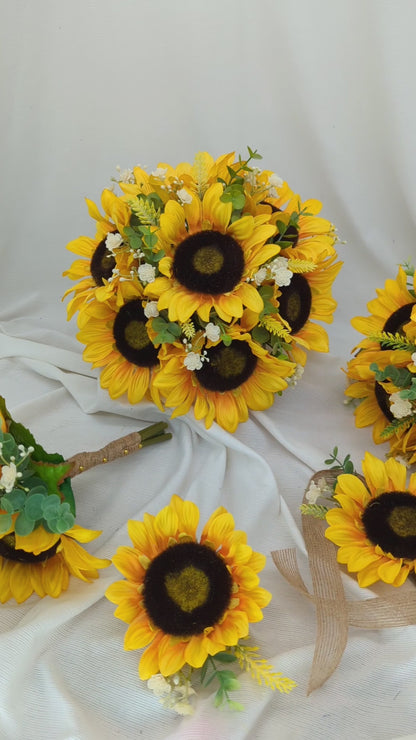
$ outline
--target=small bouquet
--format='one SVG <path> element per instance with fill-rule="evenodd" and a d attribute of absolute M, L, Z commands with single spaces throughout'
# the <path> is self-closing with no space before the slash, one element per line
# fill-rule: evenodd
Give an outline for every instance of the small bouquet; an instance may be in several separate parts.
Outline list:
<path fill-rule="evenodd" d="M 85 345 L 84 360 L 101 369 L 100 382 L 113 399 L 126 394 L 130 404 L 149 398 L 161 408 L 173 408 L 173 418 L 193 408 L 196 419 L 204 419 L 207 429 L 214 421 L 232 433 L 248 416 L 249 410 L 264 410 L 271 406 L 275 397 L 300 378 L 306 361 L 305 350 L 328 351 L 328 334 L 315 320 L 331 323 L 336 304 L 331 294 L 332 284 L 342 264 L 337 261 L 335 227 L 318 215 L 322 205 L 314 199 L 303 202 L 276 173 L 252 166 L 261 156 L 249 148 L 246 160 L 231 153 L 214 160 L 206 151 L 197 154 L 193 163 L 183 163 L 174 168 L 162 162 L 149 174 L 139 166 L 119 174 L 120 196 L 106 188 L 101 198 L 104 216 L 91 201 L 87 201 L 89 212 L 96 223 L 96 238 L 80 237 L 69 243 L 68 249 L 81 257 L 63 274 L 78 282 L 66 294 L 73 294 L 68 306 L 68 319 L 78 312 L 79 340 Z"/>
<path fill-rule="evenodd" d="M 163 431 L 167 425 L 163 423 L 155 424 L 139 433 L 134 432 L 95 452 L 80 453 L 67 460 L 59 453 L 47 453 L 27 428 L 13 420 L 6 407 L 4 399 L 0 397 L 0 602 L 4 603 L 13 597 L 19 604 L 35 593 L 41 598 L 47 595 L 56 598 L 67 589 L 70 575 L 88 582 L 98 577 L 98 570 L 110 565 L 111 560 L 98 558 L 88 553 L 80 546 L 97 538 L 101 532 L 83 528 L 75 523 L 76 517 L 75 503 L 71 482 L 73 477 L 100 463 L 106 463 L 154 442 L 162 441 L 171 437 Z"/>
<path fill-rule="evenodd" d="M 368 303 L 369 317 L 355 317 L 351 324 L 366 337 L 355 347 L 356 355 L 349 361 L 346 371 L 350 383 L 346 390 L 346 395 L 358 404 L 355 410 L 356 427 L 372 426 L 374 443 L 389 442 L 389 456 L 400 457 L 409 464 L 416 462 L 416 289 L 415 268 L 408 264 L 400 265 L 396 280 L 388 279 L 383 289 L 377 290 L 377 297 Z"/>
<path fill-rule="evenodd" d="M 241 711 L 242 705 L 230 698 L 230 692 L 239 688 L 239 681 L 229 665 L 236 663 L 248 671 L 259 683 L 286 693 L 296 685 L 293 681 L 275 672 L 270 664 L 257 656 L 257 648 L 247 646 L 244 641 L 248 636 L 250 623 L 262 621 L 264 608 L 270 602 L 271 594 L 259 585 L 258 574 L 265 566 L 265 557 L 248 546 L 245 532 L 235 530 L 233 516 L 221 506 L 214 512 L 197 538 L 199 511 L 195 504 L 174 495 L 169 504 L 156 515 L 145 514 L 143 521 L 129 521 L 128 530 L 133 546 L 120 546 L 112 562 L 125 578 L 114 583 L 107 589 L 106 597 L 118 606 L 114 615 L 128 625 L 124 640 L 124 650 L 145 649 L 139 662 L 139 676 L 160 699 L 163 705 L 183 715 L 192 713 L 197 678 L 203 687 L 217 682 L 214 704 Z"/>
<path fill-rule="evenodd" d="M 314 474 L 305 493 L 301 507 L 303 532 L 311 575 L 312 592 L 305 584 L 300 573 L 295 548 L 272 552 L 276 567 L 295 588 L 312 600 L 317 611 L 317 635 L 308 693 L 320 687 L 333 673 L 341 660 L 348 638 L 349 626 L 375 630 L 416 624 L 416 591 L 411 588 L 401 589 L 395 588 L 385 595 L 355 600 L 347 599 L 342 578 L 342 566 L 355 575 L 361 588 L 368 588 L 380 581 L 395 587 L 401 587 L 408 578 L 416 574 L 416 475 L 407 476 L 407 467 L 391 457 L 385 463 L 366 451 L 362 465 L 362 475 L 356 471 L 348 454 L 342 462 L 338 457 L 336 446 L 326 464 L 332 466 L 330 470 L 322 470 Z"/>

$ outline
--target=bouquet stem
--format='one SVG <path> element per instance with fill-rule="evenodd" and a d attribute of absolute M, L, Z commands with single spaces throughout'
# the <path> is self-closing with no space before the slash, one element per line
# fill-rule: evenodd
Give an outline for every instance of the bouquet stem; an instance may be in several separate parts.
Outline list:
<path fill-rule="evenodd" d="M 142 448 L 150 445 L 168 440 L 172 437 L 172 433 L 164 432 L 168 425 L 164 422 L 158 422 L 147 427 L 139 432 L 133 432 L 113 441 L 96 451 L 82 452 L 76 454 L 66 461 L 71 465 L 68 476 L 72 478 L 100 464 L 104 464 L 130 454 Z"/>

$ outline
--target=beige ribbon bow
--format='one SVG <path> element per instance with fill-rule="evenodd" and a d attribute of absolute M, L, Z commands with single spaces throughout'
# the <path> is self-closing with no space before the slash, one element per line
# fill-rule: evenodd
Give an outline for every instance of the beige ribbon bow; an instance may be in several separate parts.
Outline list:
<path fill-rule="evenodd" d="M 404 626 L 416 624 L 416 594 L 401 591 L 393 587 L 389 597 L 376 597 L 359 601 L 347 600 L 342 582 L 340 567 L 336 559 L 337 547 L 323 535 L 327 526 L 326 521 L 303 515 L 302 520 L 303 534 L 308 555 L 312 583 L 313 593 L 310 593 L 303 580 L 298 567 L 296 549 L 292 548 L 272 551 L 272 558 L 279 571 L 292 586 L 312 600 L 316 607 L 317 629 L 313 662 L 308 687 L 308 694 L 323 685 L 339 665 L 347 642 L 349 625 L 369 629 L 375 629 Z M 314 474 L 307 486 L 323 477 L 330 485 L 338 475 L 337 471 L 323 470 Z M 303 502 L 308 504 L 305 491 Z"/>

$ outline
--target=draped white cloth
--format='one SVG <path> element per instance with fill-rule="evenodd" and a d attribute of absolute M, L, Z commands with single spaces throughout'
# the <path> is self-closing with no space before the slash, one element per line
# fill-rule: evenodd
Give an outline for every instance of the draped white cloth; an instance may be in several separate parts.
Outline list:
<path fill-rule="evenodd" d="M 287 0 L 218 0 L 96 1 L 16 0 L 2 3 L 1 44 L 1 155 L 0 390 L 15 418 L 27 425 L 46 449 L 69 456 L 80 450 L 93 449 L 164 416 L 148 402 L 132 407 L 124 400 L 114 401 L 99 387 L 98 374 L 82 361 L 74 320 L 68 324 L 61 297 L 70 284 L 60 276 L 74 259 L 64 246 L 80 234 L 95 234 L 82 198 L 98 201 L 116 168 L 191 160 L 199 149 L 218 155 L 230 151 L 245 153 L 247 144 L 263 153 L 263 166 L 280 174 L 303 199 L 315 197 L 324 202 L 323 215 L 338 226 L 343 267 L 333 290 L 339 306 L 330 329 L 330 355 L 310 354 L 302 381 L 262 413 L 255 413 L 232 436 L 215 425 L 208 431 L 190 415 L 169 422 L 174 439 L 78 477 L 74 482 L 78 523 L 104 532 L 88 549 L 101 557 L 111 557 L 119 545 L 129 544 L 126 522 L 165 507 L 174 492 L 200 506 L 202 524 L 220 503 L 233 514 L 237 528 L 247 530 L 249 544 L 268 555 L 261 581 L 274 594 L 261 622 L 252 626 L 252 640 L 277 669 L 299 684 L 288 697 L 266 690 L 243 673 L 237 699 L 246 706 L 242 713 L 214 710 L 211 690 L 201 691 L 194 716 L 182 718 L 163 708 L 137 676 L 138 653 L 123 651 L 124 624 L 113 617 L 114 606 L 103 597 L 106 587 L 120 576 L 111 566 L 90 586 L 74 579 L 60 599 L 32 597 L 21 606 L 11 601 L 0 608 L 0 737 L 5 740 L 222 739 L 391 739 L 415 737 L 416 627 L 371 631 L 350 628 L 348 645 L 338 669 L 322 688 L 306 696 L 316 634 L 314 606 L 285 582 L 272 563 L 271 550 L 296 545 L 306 579 L 308 575 L 298 507 L 307 482 L 335 444 L 359 465 L 366 449 L 383 457 L 387 449 L 373 446 L 370 429 L 356 430 L 351 410 L 343 404 L 345 365 L 359 337 L 349 324 L 354 315 L 366 315 L 366 304 L 403 261 L 414 258 L 416 198 L 414 69 L 416 6 L 412 0 Z M 358 599 L 372 595 L 347 577 L 348 594 Z"/>

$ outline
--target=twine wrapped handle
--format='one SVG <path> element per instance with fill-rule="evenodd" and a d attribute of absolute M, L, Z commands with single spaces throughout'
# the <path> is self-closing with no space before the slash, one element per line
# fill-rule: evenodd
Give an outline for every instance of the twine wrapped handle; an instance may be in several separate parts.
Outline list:
<path fill-rule="evenodd" d="M 164 422 L 159 422 L 145 428 L 139 432 L 133 432 L 115 440 L 96 451 L 84 452 L 80 452 L 69 458 L 66 462 L 71 465 L 68 476 L 72 478 L 98 465 L 107 463 L 128 455 L 144 447 L 171 439 L 172 434 L 164 431 L 168 425 Z"/>

